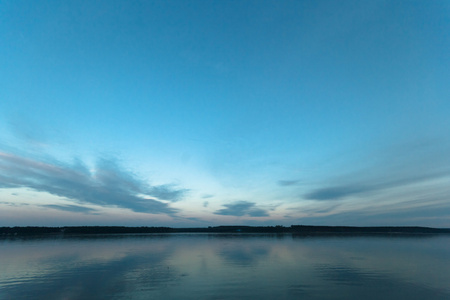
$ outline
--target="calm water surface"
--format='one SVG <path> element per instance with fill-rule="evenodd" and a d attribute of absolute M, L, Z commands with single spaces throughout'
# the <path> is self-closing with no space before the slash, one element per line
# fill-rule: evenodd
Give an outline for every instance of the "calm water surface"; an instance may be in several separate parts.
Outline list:
<path fill-rule="evenodd" d="M 450 299 L 450 236 L 394 237 L 381 236 L 339 237 L 298 237 L 286 235 L 178 234 L 174 235 L 128 235 L 60 238 L 0 239 L 0 299 L 263 299 Z"/>

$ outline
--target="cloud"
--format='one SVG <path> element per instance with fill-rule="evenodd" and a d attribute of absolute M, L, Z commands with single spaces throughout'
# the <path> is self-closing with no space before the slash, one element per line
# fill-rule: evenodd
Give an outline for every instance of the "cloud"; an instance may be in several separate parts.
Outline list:
<path fill-rule="evenodd" d="M 318 189 L 306 195 L 306 198 L 312 200 L 338 200 L 350 195 L 362 193 L 366 192 L 370 192 L 376 188 L 375 186 L 358 186 L 358 184 L 352 185 L 347 185 L 327 187 Z"/>
<path fill-rule="evenodd" d="M 174 185 L 170 184 L 164 184 L 166 185 L 155 186 L 151 187 L 148 192 L 148 193 L 157 198 L 161 200 L 165 200 L 169 201 L 174 202 L 181 200 L 189 190 L 185 189 L 177 189 Z"/>
<path fill-rule="evenodd" d="M 317 215 L 320 211 L 316 211 L 310 215 L 302 217 L 296 220 L 292 218 L 292 223 L 319 225 L 335 225 L 358 226 L 424 226 L 448 228 L 450 225 L 450 204 L 434 205 L 416 207 L 411 207 L 399 206 L 394 208 L 390 207 L 371 208 L 357 211 L 352 210 L 339 212 L 338 210 L 331 214 L 326 214 L 325 216 Z"/>
<path fill-rule="evenodd" d="M 265 210 L 255 207 L 255 203 L 246 201 L 238 201 L 233 203 L 222 205 L 227 208 L 218 210 L 213 214 L 222 215 L 242 216 L 247 215 L 253 217 L 262 217 L 269 216 L 268 212 Z"/>
<path fill-rule="evenodd" d="M 306 213 L 312 215 L 323 214 L 327 214 L 331 212 L 335 212 L 337 208 L 338 208 L 342 205 L 341 204 L 337 204 L 331 205 L 327 203 L 322 202 L 323 205 L 318 206 L 318 205 L 311 207 L 303 208 L 305 207 L 299 208 L 292 208 L 288 210 L 294 210 L 302 213 Z"/>
<path fill-rule="evenodd" d="M 90 208 L 82 206 L 74 205 L 41 205 L 41 207 L 44 207 L 59 210 L 72 212 L 81 213 L 89 213 L 96 212 L 97 210 Z"/>
<path fill-rule="evenodd" d="M 41 124 L 36 123 L 36 121 L 29 117 L 25 118 L 18 116 L 11 116 L 8 124 L 10 129 L 14 136 L 27 143 L 27 146 L 41 147 L 46 145 L 48 139 L 44 132 L 48 132 L 47 127 L 44 131 Z"/>
<path fill-rule="evenodd" d="M 0 188 L 16 188 L 25 187 L 63 197 L 73 200 L 79 203 L 86 203 L 104 206 L 113 206 L 130 209 L 136 212 L 172 214 L 178 212 L 165 203 L 158 200 L 179 200 L 187 190 L 183 189 L 176 189 L 173 185 L 151 186 L 137 178 L 133 174 L 122 169 L 114 160 L 102 159 L 98 161 L 94 171 L 90 171 L 81 161 L 77 160 L 71 165 L 64 164 L 59 162 L 46 162 L 23 157 L 8 153 L 0 152 Z"/>
<path fill-rule="evenodd" d="M 299 183 L 299 180 L 280 180 L 276 183 L 278 183 L 278 185 L 283 186 L 290 186 L 295 185 Z"/>
<path fill-rule="evenodd" d="M 350 175 L 345 175 L 337 177 L 332 183 L 314 190 L 306 194 L 305 198 L 311 200 L 340 200 L 350 196 L 361 196 L 370 193 L 376 193 L 385 190 L 398 188 L 413 184 L 419 184 L 427 181 L 440 179 L 450 176 L 450 160 L 448 154 L 450 150 L 447 145 L 434 142 L 424 142 L 420 143 L 411 143 L 387 151 L 372 159 L 372 164 Z"/>
<path fill-rule="evenodd" d="M 204 206 L 205 208 L 209 206 L 209 201 L 205 201 L 203 204 L 203 208 Z"/>
<path fill-rule="evenodd" d="M 0 203 L 2 205 L 10 206 L 12 207 L 27 206 L 30 204 L 26 203 L 16 203 L 3 201 L 1 202 Z"/>

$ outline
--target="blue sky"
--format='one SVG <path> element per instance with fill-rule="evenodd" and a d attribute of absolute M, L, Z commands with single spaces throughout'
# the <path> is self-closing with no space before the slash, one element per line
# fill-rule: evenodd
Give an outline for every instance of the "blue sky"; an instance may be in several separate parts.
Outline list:
<path fill-rule="evenodd" d="M 450 5 L 447 1 L 27 1 L 0 1 L 0 226 L 27 225 L 93 225 L 204 226 L 228 224 L 270 225 L 311 224 L 336 225 L 413 225 L 450 227 Z"/>

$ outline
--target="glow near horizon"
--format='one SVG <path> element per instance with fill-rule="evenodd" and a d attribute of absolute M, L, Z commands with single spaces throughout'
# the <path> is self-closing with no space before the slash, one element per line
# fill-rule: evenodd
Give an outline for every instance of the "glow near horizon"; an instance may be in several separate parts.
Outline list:
<path fill-rule="evenodd" d="M 2 47 L 0 53 L 0 225 L 133 225 L 200 226 L 230 224 L 416 225 L 450 227 L 450 111 L 449 4 L 444 1 L 412 1 L 407 3 L 342 1 L 255 1 L 227 2 L 177 1 L 39 2 L 3 1 L 0 5 Z"/>

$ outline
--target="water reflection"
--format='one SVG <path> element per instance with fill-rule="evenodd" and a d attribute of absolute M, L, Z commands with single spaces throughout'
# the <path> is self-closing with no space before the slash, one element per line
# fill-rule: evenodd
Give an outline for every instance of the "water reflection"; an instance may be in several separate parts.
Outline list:
<path fill-rule="evenodd" d="M 235 243 L 226 245 L 218 252 L 228 263 L 235 264 L 238 266 L 249 266 L 257 264 L 261 260 L 267 258 L 270 254 L 271 246 L 266 243 L 248 243 Z"/>
<path fill-rule="evenodd" d="M 416 238 L 354 237 L 293 238 L 289 236 L 244 235 L 180 234 L 176 235 L 134 235 L 85 237 L 52 239 L 0 240 L 0 299 L 210 299 L 260 298 L 265 299 L 381 299 L 443 299 L 449 297 L 450 266 L 450 237 Z"/>

